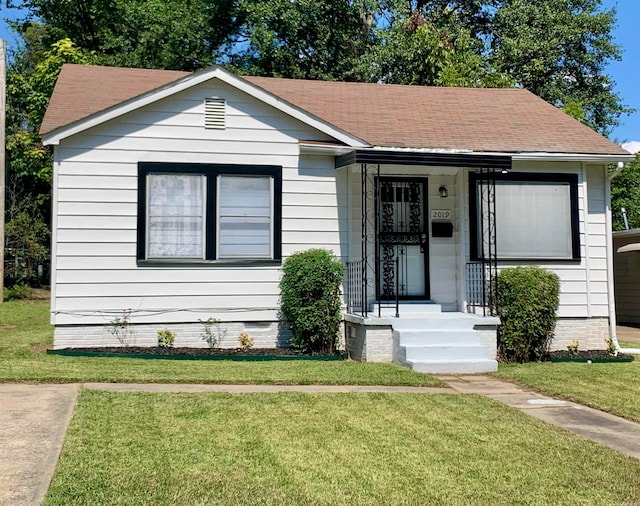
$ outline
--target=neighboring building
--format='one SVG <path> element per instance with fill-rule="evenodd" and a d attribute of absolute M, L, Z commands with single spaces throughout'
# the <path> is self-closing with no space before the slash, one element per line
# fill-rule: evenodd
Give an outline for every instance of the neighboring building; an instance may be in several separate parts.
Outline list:
<path fill-rule="evenodd" d="M 613 232 L 614 264 L 616 317 L 618 323 L 636 325 L 640 324 L 640 228 Z"/>
<path fill-rule="evenodd" d="M 395 360 L 429 371 L 474 371 L 495 369 L 495 318 L 486 317 L 486 289 L 497 267 L 536 263 L 557 273 L 562 281 L 556 343 L 559 348 L 577 338 L 582 348 L 603 348 L 613 310 L 608 165 L 633 159 L 627 152 L 524 89 L 446 88 L 238 77 L 215 66 L 197 73 L 64 65 L 41 129 L 45 144 L 54 146 L 52 308 L 55 348 L 117 344 L 104 325 L 130 310 L 138 344 L 154 345 L 160 324 L 177 332 L 176 346 L 202 346 L 200 319 L 219 318 L 227 331 L 223 346 L 237 346 L 237 334 L 246 330 L 260 347 L 286 344 L 288 331 L 279 318 L 279 282 L 282 260 L 293 252 L 314 247 L 330 248 L 348 265 L 345 286 L 347 344 L 354 356 L 368 360 Z M 397 298 L 402 301 L 395 319 Z"/>

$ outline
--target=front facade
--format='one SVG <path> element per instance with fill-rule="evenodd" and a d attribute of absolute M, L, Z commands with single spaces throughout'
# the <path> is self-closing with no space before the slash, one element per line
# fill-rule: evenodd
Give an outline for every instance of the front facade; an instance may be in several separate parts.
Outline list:
<path fill-rule="evenodd" d="M 345 338 L 353 354 L 363 359 L 408 361 L 398 321 L 416 317 L 416 312 L 433 313 L 431 321 L 452 319 L 456 314 L 476 332 L 491 369 L 495 361 L 495 327 L 485 290 L 499 267 L 535 263 L 556 272 L 561 278 L 561 296 L 555 346 L 562 348 L 577 338 L 583 348 L 603 348 L 613 313 L 609 197 L 609 164 L 632 158 L 592 132 L 574 127 L 578 135 L 599 137 L 594 153 L 543 152 L 539 147 L 489 150 L 414 146 L 415 139 L 372 141 L 367 135 L 387 135 L 386 131 L 323 116 L 329 95 L 339 103 L 338 87 L 351 83 L 310 83 L 259 78 L 240 79 L 216 68 L 192 75 L 66 65 L 58 83 L 43 128 L 45 142 L 54 145 L 54 176 L 52 310 L 56 348 L 118 345 L 109 325 L 125 316 L 133 324 L 132 345 L 155 345 L 157 328 L 168 327 L 177 334 L 175 346 L 204 346 L 202 321 L 212 318 L 221 321 L 221 347 L 236 347 L 240 332 L 251 334 L 257 347 L 285 345 L 290 336 L 279 316 L 279 283 L 282 260 L 294 252 L 315 247 L 329 248 L 348 265 L 345 286 Z M 86 85 L 88 79 L 118 74 L 123 80 L 112 83 L 112 101 L 68 114 L 69 96 L 76 81 Z M 149 78 L 148 89 L 126 90 L 131 75 Z M 417 87 L 377 88 L 368 84 L 371 94 Z M 303 103 L 317 91 L 318 110 Z M 354 100 L 362 89 L 341 87 Z M 419 130 L 399 125 L 398 132 Z"/>

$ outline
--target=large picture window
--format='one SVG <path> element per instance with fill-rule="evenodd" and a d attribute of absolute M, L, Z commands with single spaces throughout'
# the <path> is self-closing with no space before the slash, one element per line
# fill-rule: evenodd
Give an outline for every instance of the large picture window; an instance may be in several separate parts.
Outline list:
<path fill-rule="evenodd" d="M 141 162 L 139 166 L 138 215 L 138 263 L 196 263 L 262 261 L 279 261 L 281 257 L 281 168 L 272 166 L 245 166 L 206 164 L 174 164 Z"/>
<path fill-rule="evenodd" d="M 472 260 L 485 259 L 488 249 L 486 232 L 489 226 L 489 206 L 483 203 L 482 195 L 487 193 L 485 186 L 490 184 L 489 177 L 495 177 L 495 215 L 494 219 L 497 257 L 504 260 L 580 260 L 577 185 L 577 176 L 570 174 L 554 174 L 514 173 L 489 175 L 472 173 L 470 179 L 471 236 L 472 250 Z"/>

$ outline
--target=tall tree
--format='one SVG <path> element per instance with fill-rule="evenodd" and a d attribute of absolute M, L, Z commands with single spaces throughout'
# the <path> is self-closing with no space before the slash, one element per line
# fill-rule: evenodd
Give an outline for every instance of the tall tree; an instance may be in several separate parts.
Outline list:
<path fill-rule="evenodd" d="M 42 145 L 38 131 L 57 77 L 63 63 L 91 63 L 94 55 L 76 48 L 68 38 L 55 43 L 49 50 L 40 50 L 43 31 L 40 25 L 34 24 L 24 28 L 24 37 L 32 44 L 16 54 L 10 63 L 7 75 L 7 109 L 6 142 L 7 178 L 6 193 L 6 257 L 9 261 L 5 273 L 8 285 L 18 282 L 32 282 L 36 277 L 37 265 L 44 262 L 48 256 L 49 242 L 48 227 L 50 212 L 50 192 L 52 161 L 50 149 Z"/>
<path fill-rule="evenodd" d="M 193 70 L 212 64 L 220 55 L 219 50 L 238 29 L 244 19 L 237 0 L 136 0 L 26 0 L 23 5 L 30 10 L 28 19 L 36 19 L 46 27 L 49 45 L 63 38 L 69 38 L 82 49 L 95 52 L 100 63 L 121 66 Z"/>
<path fill-rule="evenodd" d="M 527 0 L 501 0 L 493 16 L 490 43 L 490 60 L 496 68 L 511 74 L 519 84 L 551 103 L 562 108 L 601 133 L 608 134 L 618 122 L 619 115 L 627 110 L 621 103 L 620 97 L 613 91 L 613 82 L 606 72 L 607 63 L 621 58 L 621 48 L 613 42 L 612 30 L 615 25 L 615 9 L 601 10 L 601 0 L 538 0 L 534 2 Z"/>
<path fill-rule="evenodd" d="M 619 174 L 612 180 L 611 187 L 613 227 L 614 230 L 624 230 L 624 222 L 621 211 L 623 207 L 627 213 L 628 223 L 631 228 L 640 228 L 640 152 L 636 157 L 635 161 L 631 163 Z"/>
<path fill-rule="evenodd" d="M 242 32 L 243 37 L 229 60 L 232 66 L 245 73 L 280 77 L 336 80 L 354 80 L 353 71 L 359 58 L 368 50 L 371 39 L 372 14 L 364 3 L 341 0 L 264 0 L 259 2 L 244 0 L 242 6 L 246 13 L 246 23 Z"/>
<path fill-rule="evenodd" d="M 407 84 L 446 86 L 487 87 L 502 87 L 514 85 L 513 80 L 508 74 L 498 72 L 491 68 L 482 54 L 483 45 L 464 25 L 455 13 L 447 13 L 446 20 L 428 21 L 419 10 L 414 10 L 408 18 L 397 18 L 388 28 L 378 30 L 378 43 L 361 59 L 359 68 L 361 77 L 366 81 Z"/>

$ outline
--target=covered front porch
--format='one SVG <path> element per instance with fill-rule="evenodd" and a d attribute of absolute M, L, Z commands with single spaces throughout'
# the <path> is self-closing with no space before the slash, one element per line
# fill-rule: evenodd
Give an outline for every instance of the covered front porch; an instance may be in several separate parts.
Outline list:
<path fill-rule="evenodd" d="M 495 228 L 495 175 L 511 170 L 511 158 L 507 156 L 486 156 L 445 153 L 384 152 L 362 149 L 337 158 L 336 169 L 348 171 L 349 252 L 345 287 L 345 334 L 347 346 L 352 357 L 368 361 L 393 361 L 423 372 L 464 373 L 492 371 L 496 369 L 496 333 L 499 322 L 488 296 L 497 271 Z M 480 247 L 482 255 L 474 254 L 473 248 Z M 478 242 L 472 246 L 471 236 Z"/>

